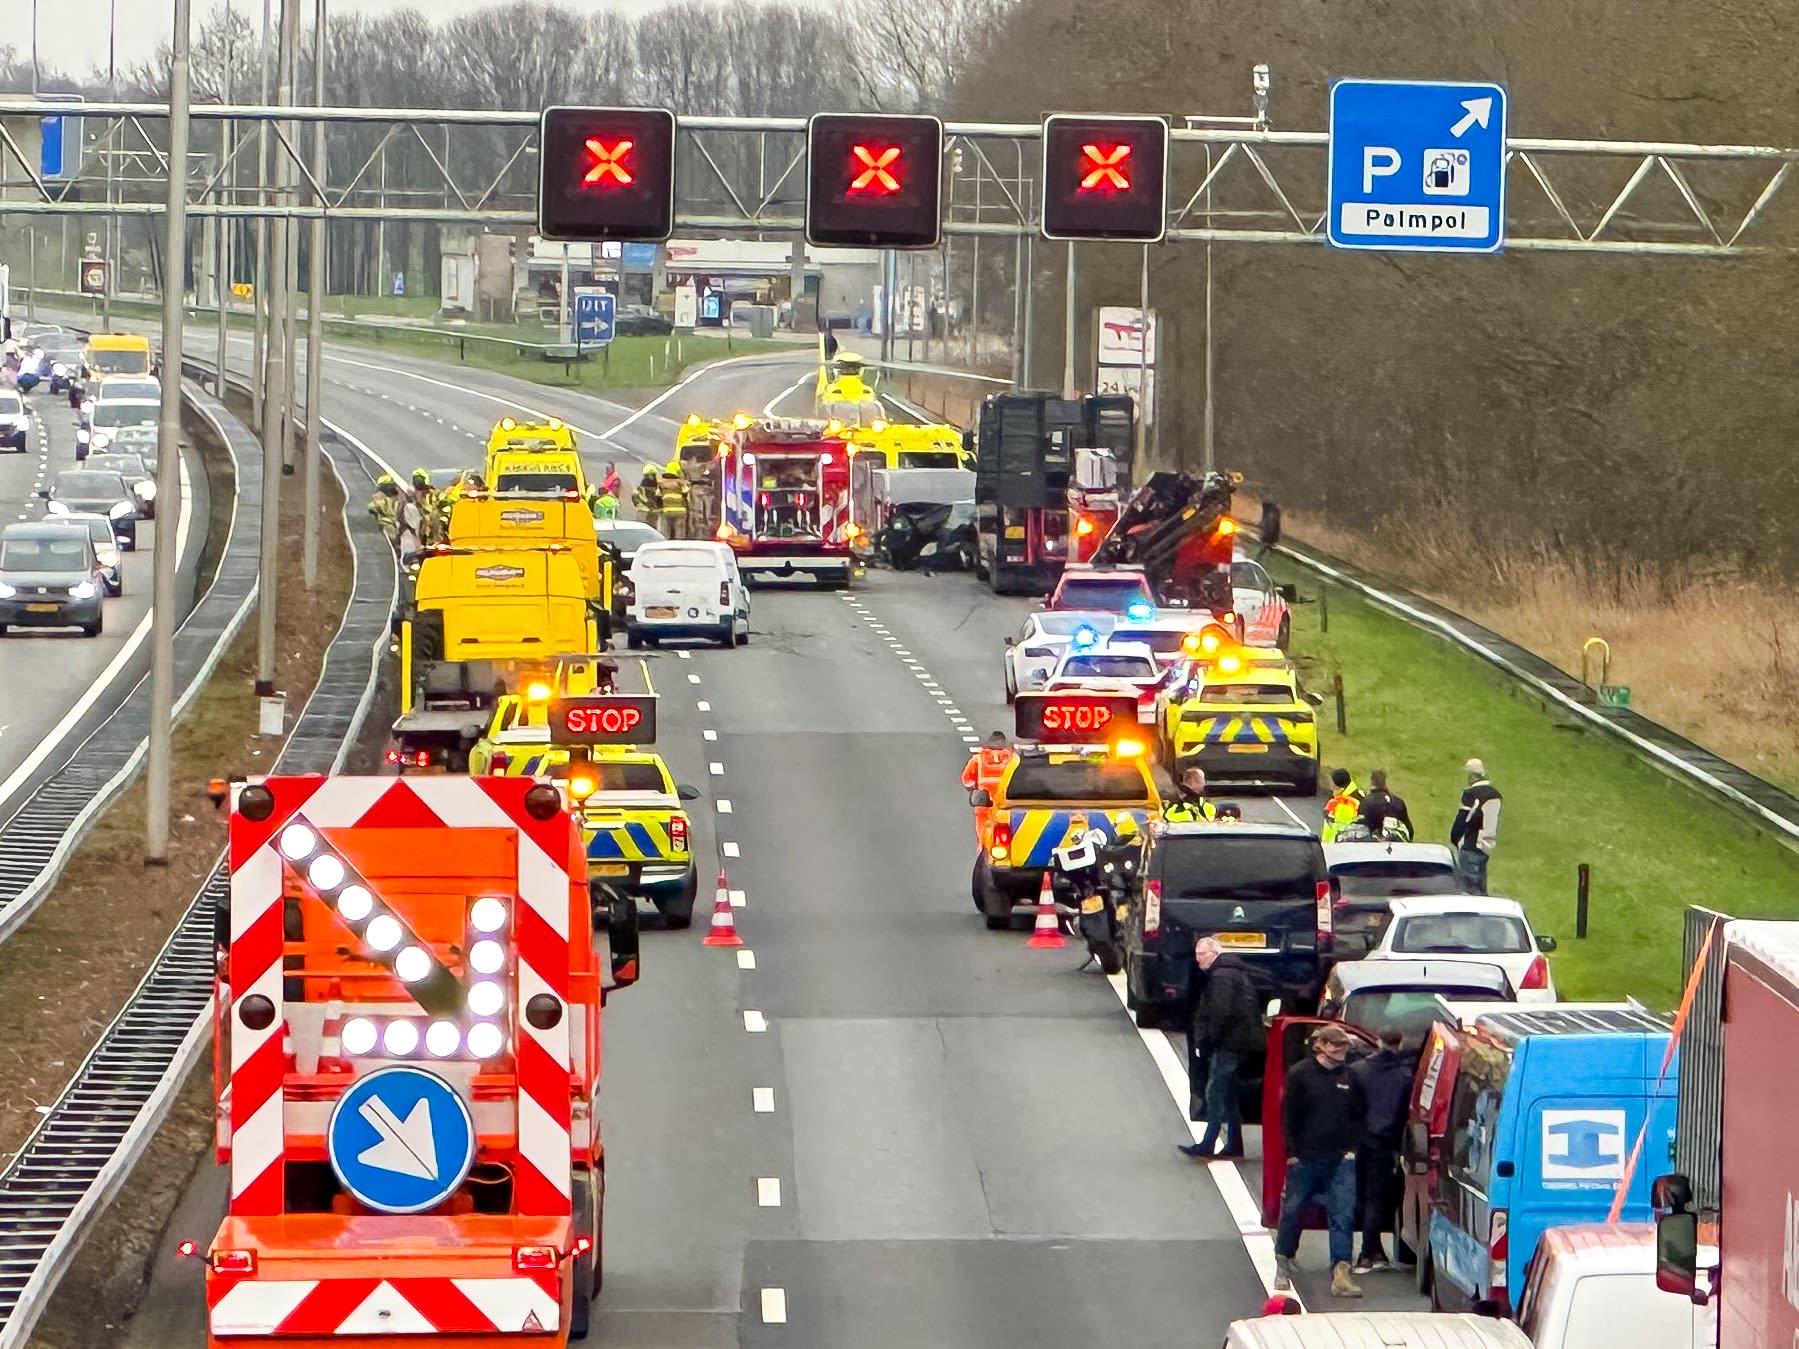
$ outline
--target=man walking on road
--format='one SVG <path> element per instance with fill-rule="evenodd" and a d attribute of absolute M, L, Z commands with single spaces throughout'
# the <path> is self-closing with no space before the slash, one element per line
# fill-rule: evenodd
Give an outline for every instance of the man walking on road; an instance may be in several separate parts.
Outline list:
<path fill-rule="evenodd" d="M 1311 1038 L 1312 1054 L 1296 1063 L 1287 1073 L 1282 1104 L 1282 1123 L 1288 1154 L 1275 1246 L 1276 1268 L 1274 1291 L 1290 1290 L 1306 1203 L 1316 1200 L 1326 1211 L 1332 1272 L 1330 1291 L 1333 1297 L 1361 1297 L 1361 1288 L 1352 1282 L 1350 1265 L 1356 1193 L 1355 1154 L 1366 1124 L 1367 1106 L 1361 1083 L 1345 1068 L 1350 1036 L 1337 1025 L 1325 1024 Z"/>
<path fill-rule="evenodd" d="M 1465 765 L 1468 784 L 1462 795 L 1459 809 L 1450 829 L 1450 841 L 1455 849 L 1456 870 L 1467 894 L 1488 895 L 1488 862 L 1496 844 L 1502 801 L 1501 793 L 1488 780 L 1486 767 L 1479 758 L 1470 758 Z"/>
<path fill-rule="evenodd" d="M 1390 1229 L 1399 1243 L 1396 1221 L 1402 1183 L 1399 1168 L 1399 1150 L 1413 1085 L 1413 1066 L 1400 1052 L 1404 1040 L 1398 1029 L 1386 1028 L 1379 1033 L 1379 1049 L 1349 1070 L 1360 1084 L 1368 1107 L 1365 1129 L 1355 1157 L 1361 1246 L 1351 1273 L 1379 1272 L 1391 1267 L 1385 1255 L 1383 1234 Z M 1403 1246 L 1396 1252 L 1405 1264 Z"/>
<path fill-rule="evenodd" d="M 1181 1145 L 1181 1151 L 1191 1157 L 1207 1159 L 1214 1157 L 1239 1158 L 1244 1155 L 1239 1089 L 1242 1064 L 1263 1052 L 1265 1042 L 1260 1006 L 1253 978 L 1239 958 L 1225 951 L 1215 937 L 1205 936 L 1195 941 L 1194 952 L 1196 994 L 1188 1034 L 1190 1102 L 1202 1102 L 1206 1128 L 1200 1142 Z M 1223 1151 L 1216 1151 L 1222 1133 Z"/>

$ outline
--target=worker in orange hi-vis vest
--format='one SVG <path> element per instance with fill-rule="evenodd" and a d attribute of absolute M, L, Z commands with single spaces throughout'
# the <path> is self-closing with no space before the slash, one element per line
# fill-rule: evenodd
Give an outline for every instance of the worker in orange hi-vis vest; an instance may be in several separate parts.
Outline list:
<path fill-rule="evenodd" d="M 991 798 L 1016 753 L 1003 732 L 995 731 L 990 735 L 986 744 L 972 751 L 962 775 L 962 783 L 971 793 L 978 790 L 987 792 Z M 975 805 L 973 809 L 978 848 L 986 845 L 988 822 L 991 810 L 990 806 Z"/>

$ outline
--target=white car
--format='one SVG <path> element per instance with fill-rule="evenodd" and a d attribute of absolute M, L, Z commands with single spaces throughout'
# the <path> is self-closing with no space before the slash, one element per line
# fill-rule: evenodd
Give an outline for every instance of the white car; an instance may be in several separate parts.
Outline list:
<path fill-rule="evenodd" d="M 1044 686 L 1046 691 L 1073 690 L 1132 695 L 1138 699 L 1138 721 L 1152 724 L 1156 717 L 1156 696 L 1166 673 L 1146 643 L 1108 641 L 1105 645 L 1087 649 L 1071 649 L 1062 656 Z"/>
<path fill-rule="evenodd" d="M 725 544 L 711 541 L 666 540 L 641 544 L 627 573 L 628 595 L 625 622 L 627 645 L 634 648 L 672 638 L 711 639 L 728 648 L 748 643 L 750 635 L 750 604 L 735 556 Z"/>
<path fill-rule="evenodd" d="M 1017 634 L 1006 638 L 1005 672 L 1004 676 L 1006 701 L 1009 706 L 1018 693 L 1041 690 L 1058 661 L 1078 636 L 1084 646 L 1096 645 L 1105 639 L 1117 622 L 1117 614 L 1089 611 L 1045 611 L 1030 614 Z"/>
<path fill-rule="evenodd" d="M 1152 617 L 1119 622 L 1110 633 L 1110 642 L 1140 642 L 1149 646 L 1161 666 L 1166 669 L 1199 653 L 1199 634 L 1209 625 L 1217 622 L 1210 610 L 1158 609 Z"/>
<path fill-rule="evenodd" d="M 1547 957 L 1557 946 L 1553 937 L 1537 937 L 1521 904 L 1509 899 L 1466 895 L 1398 898 L 1388 901 L 1393 918 L 1379 941 L 1369 952 L 1366 959 L 1401 959 L 1466 960 L 1499 965 L 1511 980 L 1521 1003 L 1554 1002 L 1556 995 Z"/>
<path fill-rule="evenodd" d="M 160 402 L 137 398 L 119 399 L 103 396 L 93 407 L 87 425 L 76 431 L 76 458 L 84 460 L 89 452 L 98 453 L 113 451 L 139 454 L 149 464 L 154 462 L 159 432 Z"/>
<path fill-rule="evenodd" d="M 10 390 L 0 390 L 0 446 L 21 453 L 26 452 L 30 418 L 20 394 Z"/>
<path fill-rule="evenodd" d="M 1239 552 L 1231 566 L 1232 603 L 1241 620 L 1244 643 L 1254 646 L 1270 646 L 1285 650 L 1291 638 L 1291 620 L 1288 602 L 1263 566 Z"/>

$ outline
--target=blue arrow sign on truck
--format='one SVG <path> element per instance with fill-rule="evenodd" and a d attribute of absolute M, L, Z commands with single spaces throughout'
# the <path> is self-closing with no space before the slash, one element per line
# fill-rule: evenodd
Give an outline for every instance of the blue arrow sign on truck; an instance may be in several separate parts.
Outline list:
<path fill-rule="evenodd" d="M 1505 227 L 1505 152 L 1508 122 L 1507 91 L 1502 84 L 1484 83 L 1414 82 L 1344 79 L 1330 87 L 1328 242 L 1340 248 L 1426 252 L 1495 252 L 1503 248 Z"/>

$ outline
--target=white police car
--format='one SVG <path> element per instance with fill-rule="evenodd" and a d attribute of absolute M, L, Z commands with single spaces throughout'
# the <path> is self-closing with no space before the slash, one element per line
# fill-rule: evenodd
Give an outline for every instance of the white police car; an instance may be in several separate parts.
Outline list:
<path fill-rule="evenodd" d="M 1005 638 L 1004 684 L 1007 704 L 1011 704 L 1018 693 L 1041 690 L 1064 653 L 1074 644 L 1086 649 L 1102 643 L 1118 621 L 1118 615 L 1106 611 L 1038 611 L 1029 615 L 1018 632 Z"/>

